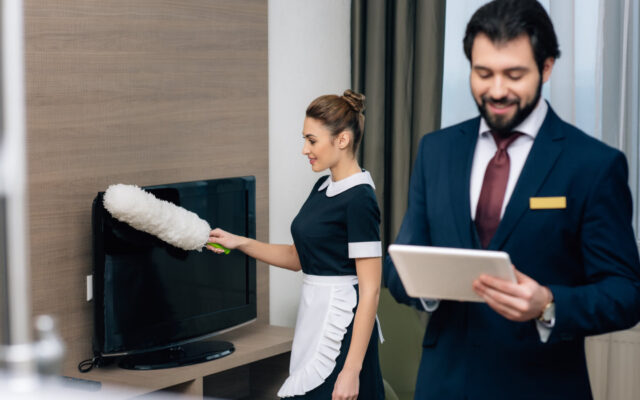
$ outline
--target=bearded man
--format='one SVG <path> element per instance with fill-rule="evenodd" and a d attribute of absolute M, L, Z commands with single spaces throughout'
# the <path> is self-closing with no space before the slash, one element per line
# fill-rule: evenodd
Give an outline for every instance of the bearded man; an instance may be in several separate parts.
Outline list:
<path fill-rule="evenodd" d="M 486 302 L 481 303 L 417 299 L 407 296 L 390 257 L 385 261 L 385 282 L 397 301 L 432 311 L 423 342 L 423 350 L 416 386 L 415 399 L 587 399 L 592 397 L 585 359 L 584 337 L 632 327 L 640 320 L 640 263 L 632 225 L 632 200 L 628 184 L 627 162 L 624 155 L 560 119 L 541 95 L 542 85 L 549 80 L 555 61 L 560 54 L 552 22 L 543 7 L 535 0 L 496 0 L 479 8 L 468 23 L 463 45 L 471 66 L 470 87 L 481 116 L 423 136 L 411 177 L 408 209 L 395 243 L 461 248 L 500 250 L 509 253 L 518 282 L 511 282 L 484 275 L 473 282 L 473 288 Z"/>

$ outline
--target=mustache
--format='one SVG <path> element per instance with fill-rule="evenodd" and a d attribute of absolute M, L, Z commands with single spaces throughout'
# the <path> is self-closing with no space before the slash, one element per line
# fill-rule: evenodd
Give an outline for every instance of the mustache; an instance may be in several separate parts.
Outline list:
<path fill-rule="evenodd" d="M 482 101 L 483 105 L 486 105 L 487 103 L 495 105 L 504 106 L 515 105 L 519 104 L 519 99 L 515 98 L 512 98 L 504 97 L 497 99 L 492 98 L 488 96 L 482 96 Z"/>

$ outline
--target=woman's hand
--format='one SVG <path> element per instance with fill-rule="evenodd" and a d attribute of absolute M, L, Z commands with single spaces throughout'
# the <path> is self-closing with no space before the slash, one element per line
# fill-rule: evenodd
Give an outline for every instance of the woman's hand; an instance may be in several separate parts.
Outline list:
<path fill-rule="evenodd" d="M 332 400 L 357 400 L 359 391 L 359 371 L 351 369 L 343 368 L 337 378 L 332 395 Z"/>
<path fill-rule="evenodd" d="M 208 243 L 216 243 L 221 245 L 229 249 L 235 249 L 241 246 L 245 242 L 246 238 L 242 236 L 235 235 L 218 228 L 211 230 L 209 236 Z M 222 254 L 224 251 L 224 249 L 217 248 L 207 244 L 206 248 L 218 254 Z"/>

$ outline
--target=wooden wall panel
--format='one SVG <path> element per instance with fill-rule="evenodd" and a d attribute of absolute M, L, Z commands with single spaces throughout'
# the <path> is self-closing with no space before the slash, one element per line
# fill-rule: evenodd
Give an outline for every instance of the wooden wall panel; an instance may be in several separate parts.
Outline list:
<path fill-rule="evenodd" d="M 97 192 L 117 182 L 147 185 L 245 175 L 256 175 L 257 237 L 268 241 L 267 0 L 25 0 L 25 32 L 29 192 L 30 202 L 31 268 L 34 315 L 51 314 L 58 318 L 64 340 L 70 347 L 64 371 L 75 368 L 79 360 L 90 357 L 92 329 L 92 304 L 85 301 L 85 278 L 92 270 L 90 218 L 91 203 Z M 268 269 L 258 264 L 258 320 L 268 323 Z"/>

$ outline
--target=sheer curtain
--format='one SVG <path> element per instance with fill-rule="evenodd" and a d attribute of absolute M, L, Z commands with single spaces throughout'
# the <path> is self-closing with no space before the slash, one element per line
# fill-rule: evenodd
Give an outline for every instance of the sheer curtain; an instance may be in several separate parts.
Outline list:
<path fill-rule="evenodd" d="M 640 99 L 639 79 L 640 27 L 640 5 L 637 0 L 600 0 L 600 23 L 598 50 L 598 67 L 601 73 L 597 74 L 601 101 L 596 110 L 598 133 L 605 142 L 625 152 L 629 161 L 630 182 L 636 204 L 634 211 L 634 226 L 638 236 L 638 207 L 639 197 L 638 150 Z"/>
<path fill-rule="evenodd" d="M 640 76 L 639 66 L 640 44 L 640 5 L 637 0 L 599 0 L 598 8 L 595 87 L 596 91 L 594 113 L 595 136 L 612 146 L 621 150 L 626 154 L 629 166 L 629 182 L 634 198 L 634 227 L 638 238 L 639 217 L 638 206 L 640 201 L 638 163 L 639 152 Z M 632 329 L 591 338 L 587 342 L 587 356 L 595 399 L 640 399 L 640 383 L 635 372 L 640 368 L 640 326 Z"/>
<path fill-rule="evenodd" d="M 542 2 L 550 13 L 560 42 L 561 57 L 556 64 L 547 91 L 547 99 L 562 118 L 576 125 L 587 133 L 624 152 L 629 165 L 629 183 L 634 199 L 634 228 L 638 239 L 640 192 L 638 167 L 640 133 L 638 121 L 640 110 L 639 84 L 640 22 L 640 3 L 636 0 L 564 0 Z M 586 344 L 588 364 L 594 398 L 599 400 L 640 399 L 640 382 L 637 378 L 637 372 L 640 368 L 640 326 L 632 329 L 588 338 Z"/>
<path fill-rule="evenodd" d="M 638 239 L 640 192 L 638 165 L 640 132 L 637 118 L 640 112 L 639 67 L 640 39 L 640 3 L 636 0 L 565 0 L 552 2 L 548 1 L 546 5 L 558 34 L 562 55 L 554 68 L 548 91 L 550 103 L 562 118 L 576 125 L 589 134 L 626 153 L 629 168 L 629 183 L 634 199 L 634 228 Z M 635 371 L 640 370 L 640 326 L 632 329 L 588 338 L 586 343 L 587 357 L 594 398 L 601 400 L 640 399 L 640 382 Z"/>

